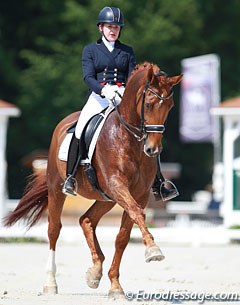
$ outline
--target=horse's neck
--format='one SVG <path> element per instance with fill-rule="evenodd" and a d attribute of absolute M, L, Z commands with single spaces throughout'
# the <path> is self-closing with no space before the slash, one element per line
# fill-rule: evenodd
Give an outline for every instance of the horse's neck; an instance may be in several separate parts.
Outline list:
<path fill-rule="evenodd" d="M 131 90 L 131 88 L 126 87 L 121 103 L 119 106 L 119 111 L 124 119 L 127 123 L 132 124 L 136 126 L 139 124 L 140 124 L 140 118 L 137 113 L 136 93 L 135 90 Z"/>

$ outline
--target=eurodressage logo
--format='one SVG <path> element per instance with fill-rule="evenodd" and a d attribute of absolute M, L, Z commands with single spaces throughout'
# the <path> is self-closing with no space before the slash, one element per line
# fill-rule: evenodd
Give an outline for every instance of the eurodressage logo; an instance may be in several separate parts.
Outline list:
<path fill-rule="evenodd" d="M 218 293 L 212 294 L 208 293 L 180 292 L 171 292 L 171 291 L 160 293 L 153 293 L 145 292 L 144 290 L 140 290 L 136 293 L 134 293 L 130 291 L 125 294 L 125 298 L 130 301 L 134 300 L 139 301 L 153 301 L 151 300 L 158 301 L 170 301 L 174 302 L 187 301 L 195 301 L 199 303 L 197 304 L 202 304 L 206 301 L 217 301 L 215 302 L 224 301 L 232 302 L 235 301 L 240 301 L 240 294 L 236 293 Z"/>

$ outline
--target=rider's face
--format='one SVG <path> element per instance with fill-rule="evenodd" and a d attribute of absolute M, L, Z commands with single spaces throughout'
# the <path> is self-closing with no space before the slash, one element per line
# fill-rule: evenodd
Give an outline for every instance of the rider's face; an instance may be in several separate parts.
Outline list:
<path fill-rule="evenodd" d="M 101 31 L 102 31 L 107 40 L 111 42 L 115 42 L 118 39 L 120 31 L 120 26 L 106 23 L 102 24 L 104 25 L 99 25 L 100 32 Z"/>

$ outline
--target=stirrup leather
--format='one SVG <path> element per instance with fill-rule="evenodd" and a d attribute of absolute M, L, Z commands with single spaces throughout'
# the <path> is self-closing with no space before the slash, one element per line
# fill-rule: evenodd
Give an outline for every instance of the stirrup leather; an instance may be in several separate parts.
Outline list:
<path fill-rule="evenodd" d="M 161 182 L 159 191 L 160 193 L 160 194 L 162 201 L 168 201 L 178 196 L 179 196 L 179 192 L 177 188 L 173 182 L 167 179 L 165 179 L 165 180 Z M 164 186 L 164 184 L 168 183 L 171 187 L 171 189 L 164 187 L 169 190 L 170 194 L 165 197 L 163 194 L 162 190 Z"/>

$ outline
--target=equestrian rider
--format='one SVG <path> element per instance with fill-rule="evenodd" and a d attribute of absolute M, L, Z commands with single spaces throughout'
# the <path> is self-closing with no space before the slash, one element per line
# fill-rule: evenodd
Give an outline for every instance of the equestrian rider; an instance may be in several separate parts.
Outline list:
<path fill-rule="evenodd" d="M 83 108 L 70 144 L 68 155 L 66 175 L 66 179 L 63 186 L 62 191 L 65 195 L 76 196 L 75 177 L 76 172 L 81 160 L 81 148 L 80 141 L 82 132 L 90 118 L 99 113 L 105 108 L 111 105 L 111 100 L 115 97 L 115 102 L 119 104 L 122 101 L 116 91 L 123 95 L 126 82 L 136 64 L 135 56 L 132 48 L 126 45 L 121 43 L 118 39 L 124 24 L 124 17 L 119 8 L 113 7 L 104 7 L 99 13 L 97 21 L 98 28 L 101 34 L 101 38 L 96 42 L 90 44 L 84 47 L 82 54 L 82 62 L 83 78 L 91 92 L 87 102 Z M 162 195 L 167 198 L 169 197 L 174 198 L 175 189 L 168 189 L 162 185 L 164 178 L 160 176 L 155 181 L 153 187 L 154 194 L 162 200 Z M 158 173 L 160 173 L 160 164 L 158 161 L 159 167 Z M 160 185 L 161 189 L 162 194 L 160 194 Z"/>

